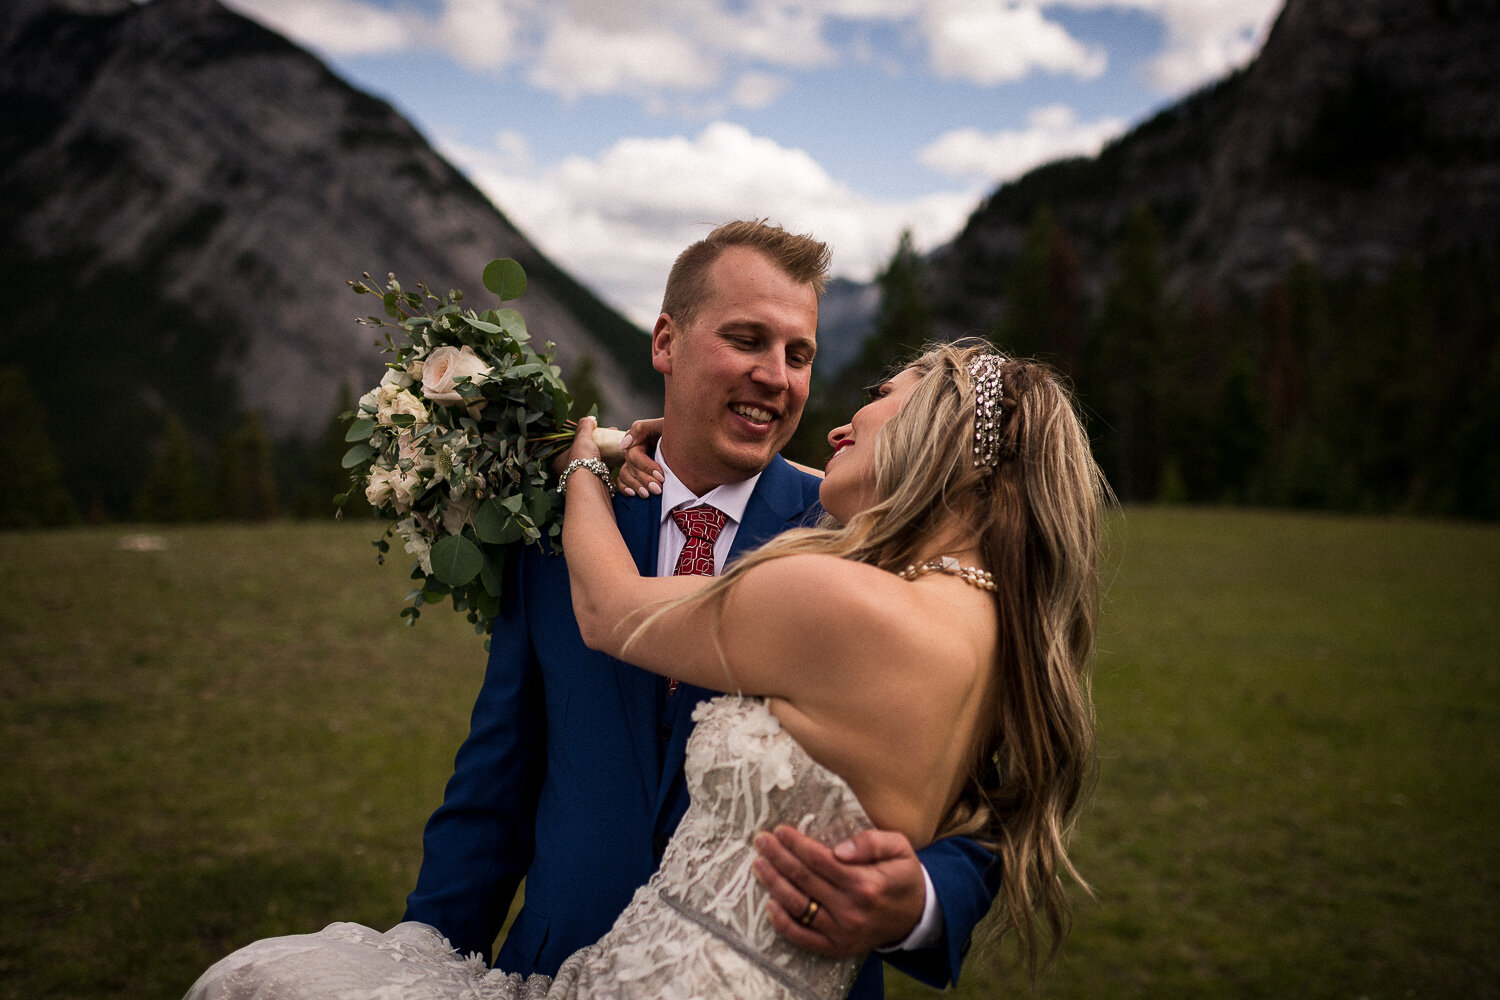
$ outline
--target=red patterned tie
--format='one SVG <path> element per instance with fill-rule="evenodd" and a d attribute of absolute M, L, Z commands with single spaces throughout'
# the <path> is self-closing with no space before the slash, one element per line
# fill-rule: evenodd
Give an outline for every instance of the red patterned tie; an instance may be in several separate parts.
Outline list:
<path fill-rule="evenodd" d="M 674 575 L 696 575 L 715 576 L 714 545 L 727 520 L 726 513 L 707 505 L 701 505 L 692 508 L 672 510 L 670 515 L 686 537 L 686 541 L 675 566 Z M 676 679 L 668 678 L 668 696 L 675 694 L 678 684 Z"/>

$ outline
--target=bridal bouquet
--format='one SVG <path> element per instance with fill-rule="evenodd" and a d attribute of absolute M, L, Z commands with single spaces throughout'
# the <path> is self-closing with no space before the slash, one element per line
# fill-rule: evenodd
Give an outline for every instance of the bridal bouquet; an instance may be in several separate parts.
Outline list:
<path fill-rule="evenodd" d="M 352 413 L 343 463 L 374 508 L 395 521 L 375 544 L 382 562 L 394 534 L 415 558 L 411 579 L 418 582 L 400 613 L 413 625 L 423 606 L 448 599 L 484 635 L 498 612 L 504 564 L 519 546 L 547 541 L 556 548 L 561 530 L 561 499 L 548 487 L 551 459 L 570 444 L 577 422 L 569 418 L 573 402 L 545 345 L 542 353 L 532 349 L 523 316 L 511 307 L 478 312 L 461 307 L 462 293 L 455 290 L 440 298 L 423 285 L 407 291 L 392 274 L 381 287 L 367 275 L 350 285 L 356 293 L 380 296 L 385 313 L 358 321 L 383 330 L 383 350 L 393 356 L 380 383 L 363 395 Z M 503 303 L 521 296 L 527 286 L 524 271 L 514 259 L 493 260 L 483 271 L 483 285 Z"/>

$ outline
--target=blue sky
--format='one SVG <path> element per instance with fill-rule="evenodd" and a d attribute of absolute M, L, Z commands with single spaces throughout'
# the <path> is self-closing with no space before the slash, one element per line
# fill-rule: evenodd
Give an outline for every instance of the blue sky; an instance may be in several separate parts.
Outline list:
<path fill-rule="evenodd" d="M 757 215 L 830 241 L 836 274 L 867 281 L 889 257 L 904 229 L 924 251 L 951 239 L 986 192 L 1032 167 L 1064 155 L 1088 154 L 1158 109 L 1248 61 L 1263 41 L 1280 0 L 652 0 L 226 0 L 231 6 L 311 48 L 349 81 L 392 102 L 544 251 L 639 324 L 652 324 L 667 269 L 678 250 L 723 220 Z"/>

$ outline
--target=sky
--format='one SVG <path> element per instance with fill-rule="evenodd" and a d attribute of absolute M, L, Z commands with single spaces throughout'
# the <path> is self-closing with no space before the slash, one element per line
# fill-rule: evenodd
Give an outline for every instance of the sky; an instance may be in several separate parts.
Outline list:
<path fill-rule="evenodd" d="M 1088 155 L 1162 108 L 1244 64 L 1258 51 L 1281 0 L 618 0 L 226 0 L 228 5 L 310 48 L 350 83 L 390 102 L 485 193 L 536 246 L 627 316 L 649 330 L 656 316 L 666 273 L 677 253 L 721 221 L 760 217 L 831 243 L 836 275 L 867 282 L 888 262 L 904 230 L 923 253 L 952 239 L 985 195 L 1033 167 L 1065 156 Z"/>

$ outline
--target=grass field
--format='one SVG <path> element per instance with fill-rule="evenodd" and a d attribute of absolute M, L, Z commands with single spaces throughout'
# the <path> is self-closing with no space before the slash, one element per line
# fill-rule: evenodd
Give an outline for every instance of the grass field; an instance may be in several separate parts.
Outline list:
<path fill-rule="evenodd" d="M 1487 526 L 1201 510 L 1130 510 L 1116 531 L 1096 679 L 1103 764 L 1076 853 L 1098 899 L 1079 898 L 1074 938 L 1034 989 L 1042 997 L 1424 998 L 1497 996 L 1500 925 L 1500 529 Z M 0 998 L 176 998 L 211 961 L 250 939 L 350 919 L 381 927 L 398 920 L 420 858 L 420 829 L 440 794 L 484 668 L 480 640 L 452 612 L 432 612 L 413 630 L 396 622 L 406 566 L 374 566 L 371 525 L 293 525 L 152 530 L 157 549 L 119 528 L 0 535 L 8 607 L 0 621 Z M 971 955 L 960 997 L 1012 996 L 1033 988 L 1004 970 L 1005 951 Z M 893 976 L 893 997 L 932 994 Z"/>

